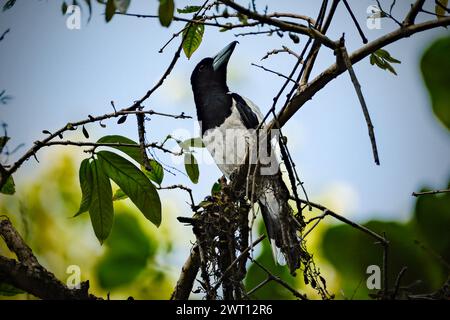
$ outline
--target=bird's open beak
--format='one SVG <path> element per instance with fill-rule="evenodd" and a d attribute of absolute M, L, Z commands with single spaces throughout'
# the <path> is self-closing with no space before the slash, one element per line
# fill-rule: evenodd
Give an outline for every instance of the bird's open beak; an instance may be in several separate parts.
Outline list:
<path fill-rule="evenodd" d="M 226 66 L 231 56 L 238 41 L 233 41 L 218 53 L 213 59 L 213 68 L 215 72 L 223 66 Z"/>

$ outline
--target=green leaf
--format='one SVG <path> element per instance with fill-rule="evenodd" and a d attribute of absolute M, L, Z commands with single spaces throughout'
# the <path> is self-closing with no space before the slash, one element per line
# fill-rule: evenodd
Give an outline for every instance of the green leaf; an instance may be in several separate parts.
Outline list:
<path fill-rule="evenodd" d="M 90 207 L 92 199 L 92 194 L 93 184 L 91 164 L 89 163 L 90 159 L 84 159 L 80 165 L 79 174 L 79 178 L 80 186 L 82 193 L 82 197 L 79 209 L 74 216 L 75 217 L 82 213 L 88 211 Z"/>
<path fill-rule="evenodd" d="M 143 161 L 141 151 L 139 147 L 116 146 L 115 147 L 111 147 L 123 152 L 137 162 L 142 165 Z M 113 143 L 134 145 L 138 146 L 138 144 L 134 141 L 128 138 L 118 135 L 109 135 L 101 138 L 96 142 L 99 143 Z"/>
<path fill-rule="evenodd" d="M 102 243 L 109 235 L 112 229 L 114 213 L 113 208 L 111 184 L 109 178 L 105 173 L 99 159 L 94 159 L 90 165 L 92 174 L 92 195 L 91 204 L 89 210 L 92 225 L 97 238 Z"/>
<path fill-rule="evenodd" d="M 189 59 L 192 55 L 198 48 L 201 44 L 204 32 L 204 24 L 188 23 L 185 28 L 183 32 L 183 36 L 184 40 L 183 45 L 183 50 L 187 58 Z"/>
<path fill-rule="evenodd" d="M 188 151 L 189 151 L 191 147 L 194 148 L 204 148 L 205 146 L 201 138 L 199 137 L 195 138 L 190 138 L 179 143 L 179 145 L 183 150 Z"/>
<path fill-rule="evenodd" d="M 6 136 L 1 136 L 0 139 L 0 154 L 3 150 L 3 149 L 7 143 L 10 139 L 10 137 Z"/>
<path fill-rule="evenodd" d="M 439 39 L 432 44 L 424 53 L 421 60 L 421 69 L 423 78 L 431 99 L 432 107 L 434 113 L 441 123 L 450 131 L 450 92 L 449 88 L 450 80 L 450 37 L 447 36 Z"/>
<path fill-rule="evenodd" d="M 193 183 L 198 183 L 199 177 L 199 171 L 198 164 L 195 157 L 192 153 L 185 153 L 184 159 L 185 167 L 186 172 L 188 176 Z"/>
<path fill-rule="evenodd" d="M 107 151 L 101 151 L 96 154 L 105 172 L 122 190 L 131 200 L 145 216 L 149 220 L 157 226 L 159 226 L 161 222 L 161 204 L 157 191 L 145 174 L 129 161 L 114 153 Z"/>
<path fill-rule="evenodd" d="M 443 8 L 448 6 L 448 0 L 436 0 L 443 6 L 441 6 L 436 3 L 435 8 L 435 12 L 437 16 L 438 19 L 442 19 L 446 14 L 446 10 Z"/>
<path fill-rule="evenodd" d="M 160 0 L 159 8 L 158 12 L 161 25 L 165 27 L 169 27 L 173 19 L 175 6 L 173 0 Z"/>
<path fill-rule="evenodd" d="M 188 6 L 190 5 L 186 6 L 182 9 L 177 9 L 177 12 L 181 14 L 185 14 L 192 13 L 199 11 L 201 8 L 201 6 Z"/>
<path fill-rule="evenodd" d="M 16 0 L 9 0 L 4 4 L 3 9 L 3 11 L 6 11 L 12 8 L 16 2 Z"/>
<path fill-rule="evenodd" d="M 106 22 L 107 22 L 111 21 L 116 11 L 115 2 L 114 0 L 108 0 L 105 9 L 105 18 Z"/>
<path fill-rule="evenodd" d="M 212 187 L 211 191 L 211 195 L 215 195 L 219 193 L 220 193 L 221 189 L 222 188 L 220 183 L 216 182 Z"/>
<path fill-rule="evenodd" d="M 149 179 L 155 182 L 160 186 L 162 182 L 164 177 L 164 170 L 161 164 L 156 161 L 157 160 L 151 159 L 149 161 L 150 166 L 152 170 L 150 171 L 146 170 L 142 165 L 141 168 L 142 170 Z"/>
<path fill-rule="evenodd" d="M 394 74 L 394 75 L 398 75 L 397 74 L 395 70 L 392 66 L 391 63 L 400 63 L 402 62 L 392 57 L 389 53 L 389 52 L 383 49 L 379 49 L 370 55 L 370 61 L 371 65 L 376 65 L 383 70 L 387 70 Z"/>
<path fill-rule="evenodd" d="M 128 198 L 128 197 L 120 188 L 116 190 L 113 196 L 113 201 L 123 200 Z"/>
<path fill-rule="evenodd" d="M 25 293 L 25 292 L 9 284 L 0 282 L 0 296 L 12 296 Z"/>
<path fill-rule="evenodd" d="M 389 52 L 383 49 L 379 49 L 374 53 L 377 55 L 387 61 L 393 63 L 400 63 L 402 62 L 392 57 Z"/>
<path fill-rule="evenodd" d="M 130 4 L 130 1 L 132 0 L 114 0 L 114 4 L 116 9 L 120 12 L 122 13 L 126 13 Z"/>
<path fill-rule="evenodd" d="M 8 195 L 13 195 L 15 192 L 15 183 L 12 176 L 9 176 L 5 183 L 0 191 L 0 193 L 2 193 Z"/>

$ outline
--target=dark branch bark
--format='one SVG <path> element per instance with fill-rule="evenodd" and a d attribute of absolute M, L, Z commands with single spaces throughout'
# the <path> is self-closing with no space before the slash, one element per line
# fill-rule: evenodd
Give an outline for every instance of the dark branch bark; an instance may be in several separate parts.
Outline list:
<path fill-rule="evenodd" d="M 88 293 L 89 285 L 88 281 L 80 283 L 80 289 L 71 289 L 55 277 L 53 273 L 41 266 L 29 247 L 27 245 L 8 219 L 4 219 L 0 221 L 0 234 L 11 251 L 15 253 L 19 261 L 0 256 L 0 281 L 11 285 L 42 299 L 60 300 L 64 299 L 79 300 L 87 300 L 100 299 Z"/>
<path fill-rule="evenodd" d="M 199 249 L 197 245 L 195 245 L 182 268 L 181 273 L 170 299 L 173 300 L 187 300 L 191 292 L 197 275 L 200 267 L 200 258 Z"/>

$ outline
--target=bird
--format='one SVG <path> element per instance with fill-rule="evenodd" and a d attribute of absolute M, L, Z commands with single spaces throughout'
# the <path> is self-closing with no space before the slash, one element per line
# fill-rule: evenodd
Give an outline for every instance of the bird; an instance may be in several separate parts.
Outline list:
<path fill-rule="evenodd" d="M 238 42 L 234 40 L 213 57 L 206 57 L 197 64 L 191 75 L 191 85 L 203 142 L 221 171 L 228 178 L 246 161 L 257 160 L 261 161 L 260 151 L 265 148 L 257 148 L 261 142 L 255 133 L 264 128 L 263 116 L 259 108 L 250 100 L 237 93 L 230 91 L 227 84 L 227 69 L 230 58 Z M 291 208 L 288 203 L 289 197 L 289 191 L 283 180 L 275 152 L 271 152 L 273 148 L 269 145 L 269 151 L 265 159 L 265 164 L 261 165 L 254 197 L 260 209 L 267 232 L 275 262 L 282 265 L 287 263 L 292 274 L 300 265 L 301 246 Z M 266 174 L 260 174 L 264 169 Z"/>

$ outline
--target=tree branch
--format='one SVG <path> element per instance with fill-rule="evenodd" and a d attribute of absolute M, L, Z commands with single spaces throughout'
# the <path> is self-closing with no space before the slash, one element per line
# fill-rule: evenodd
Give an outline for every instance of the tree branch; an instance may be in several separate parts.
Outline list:
<path fill-rule="evenodd" d="M 335 63 L 310 82 L 309 84 L 299 90 L 299 91 L 279 113 L 278 118 L 279 125 L 282 126 L 308 101 L 320 90 L 336 77 L 346 71 L 346 67 Z M 434 28 L 447 26 L 450 25 L 450 17 L 446 17 L 438 20 L 433 20 L 418 24 L 407 26 L 409 27 L 400 28 L 373 41 L 352 53 L 349 58 L 352 64 L 353 65 L 377 50 L 400 39 L 408 37 L 416 33 Z M 277 124 L 273 120 L 268 128 L 275 128 Z"/>
<path fill-rule="evenodd" d="M 19 261 L 0 256 L 0 282 L 4 282 L 24 291 L 30 293 L 39 298 L 57 300 L 65 299 L 78 300 L 91 300 L 100 298 L 88 293 L 89 285 L 88 281 L 80 283 L 80 289 L 70 289 L 55 277 L 53 273 L 41 266 L 29 247 L 25 243 L 20 235 L 14 228 L 10 221 L 7 218 L 0 221 L 0 234 L 10 250 L 17 255 Z"/>

